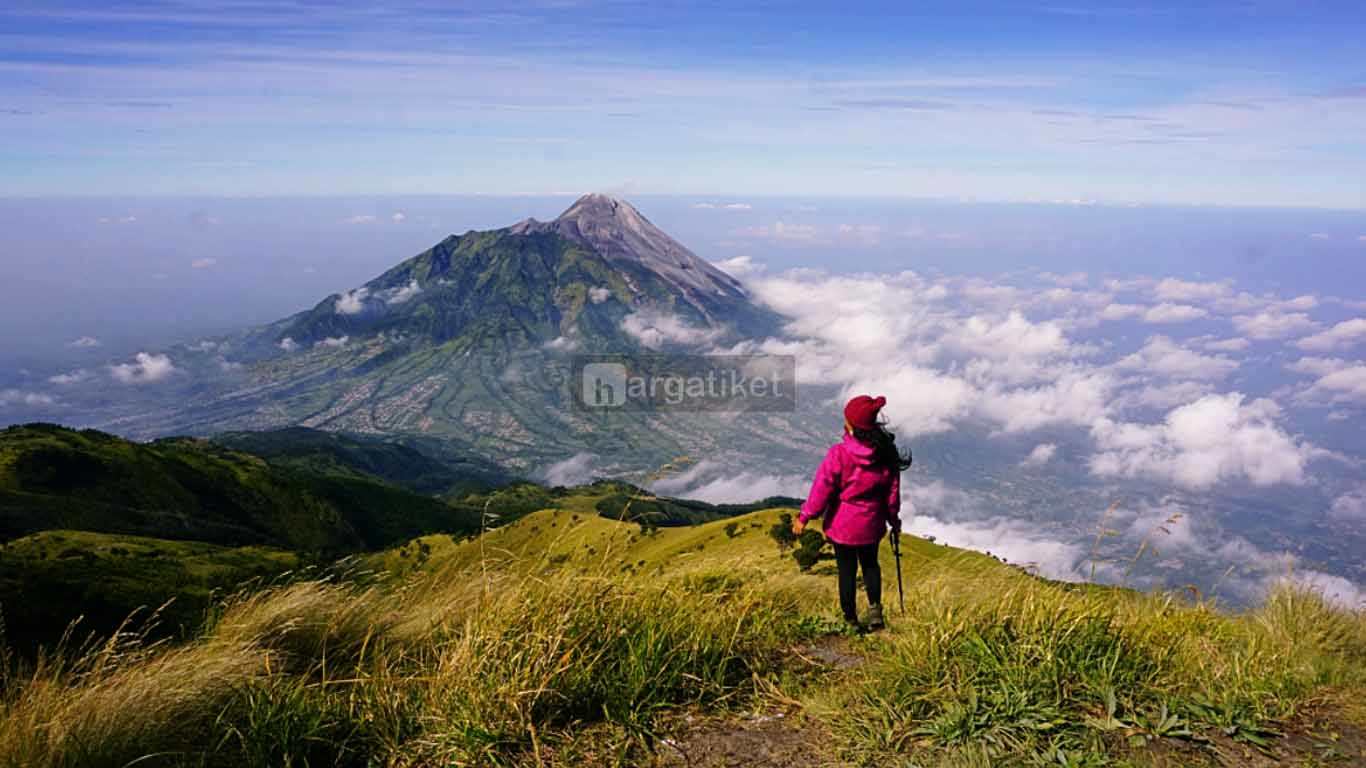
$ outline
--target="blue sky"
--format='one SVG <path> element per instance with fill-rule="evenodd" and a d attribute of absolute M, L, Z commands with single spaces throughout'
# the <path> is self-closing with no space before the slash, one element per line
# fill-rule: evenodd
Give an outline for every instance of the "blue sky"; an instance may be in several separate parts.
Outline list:
<path fill-rule="evenodd" d="M 73 3 L 12 0 L 0 7 L 0 196 L 98 195 L 569 194 L 595 189 L 637 194 L 896 196 L 1005 201 L 1096 200 L 1113 202 L 1366 208 L 1366 9 L 1354 2 L 1075 3 L 1064 0 L 1022 3 L 546 2 L 149 2 Z"/>

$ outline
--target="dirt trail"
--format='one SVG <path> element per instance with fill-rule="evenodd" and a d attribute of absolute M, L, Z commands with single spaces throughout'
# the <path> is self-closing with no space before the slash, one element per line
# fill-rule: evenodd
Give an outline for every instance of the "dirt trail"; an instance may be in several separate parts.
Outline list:
<path fill-rule="evenodd" d="M 792 766 L 836 766 L 844 764 L 832 755 L 830 738 L 824 724 L 809 717 L 795 704 L 774 706 L 740 716 L 732 715 L 721 717 L 685 716 L 674 736 L 663 740 L 657 749 L 656 765 L 662 768 L 786 768 Z M 867 658 L 852 646 L 848 638 L 827 637 L 792 650 L 794 658 L 811 666 L 813 671 L 821 673 L 836 673 L 856 668 Z"/>

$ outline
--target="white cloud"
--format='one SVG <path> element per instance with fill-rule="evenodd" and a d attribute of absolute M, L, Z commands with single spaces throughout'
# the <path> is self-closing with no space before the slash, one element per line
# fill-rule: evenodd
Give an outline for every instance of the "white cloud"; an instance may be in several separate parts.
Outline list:
<path fill-rule="evenodd" d="M 714 203 L 706 202 L 700 202 L 692 205 L 692 208 L 697 209 L 714 209 L 717 207 Z"/>
<path fill-rule="evenodd" d="M 1113 378 L 1102 372 L 1074 369 L 1062 371 L 1052 383 L 1032 388 L 1007 389 L 994 385 L 988 386 L 976 403 L 976 412 L 999 424 L 1004 432 L 1011 433 L 1029 431 L 1047 426 L 1062 425 L 1084 426 L 1102 418 L 1108 411 L 1109 396 L 1114 386 Z"/>
<path fill-rule="evenodd" d="M 20 390 L 11 388 L 0 390 L 0 407 L 21 406 L 33 408 L 53 406 L 56 401 L 52 396 L 43 393 Z"/>
<path fill-rule="evenodd" d="M 553 486 L 573 486 L 589 483 L 595 479 L 593 469 L 597 457 L 591 453 L 581 452 L 568 458 L 550 465 L 539 474 L 546 484 Z"/>
<path fill-rule="evenodd" d="M 906 527 L 907 532 L 920 536 L 934 536 L 937 543 L 983 552 L 1003 557 L 1010 563 L 1032 568 L 1045 577 L 1069 581 L 1082 581 L 1085 577 L 1083 562 L 1087 553 L 1082 546 L 1041 537 L 1036 526 L 1029 522 L 1000 518 L 985 522 L 948 522 L 932 516 L 916 514 Z"/>
<path fill-rule="evenodd" d="M 388 289 L 381 294 L 380 298 L 388 304 L 398 304 L 406 302 L 419 295 L 422 291 L 416 278 L 412 278 L 407 284 Z"/>
<path fill-rule="evenodd" d="M 1162 303 L 1148 309 L 1143 313 L 1142 318 L 1145 323 L 1155 324 L 1178 323 L 1186 322 L 1208 316 L 1208 310 L 1188 305 L 1166 303 Z"/>
<path fill-rule="evenodd" d="M 93 348 L 100 347 L 101 343 L 97 338 L 90 336 L 82 336 L 68 343 L 67 347 L 78 348 Z"/>
<path fill-rule="evenodd" d="M 373 223 L 377 221 L 377 217 L 375 215 L 363 214 L 361 215 L 356 215 L 343 219 L 343 223 L 355 225 Z"/>
<path fill-rule="evenodd" d="M 337 337 L 328 337 L 315 342 L 314 345 L 315 348 L 332 348 L 332 349 L 344 347 L 348 342 L 349 336 L 344 335 Z"/>
<path fill-rule="evenodd" d="M 658 480 L 650 488 L 655 493 L 681 498 L 694 499 L 714 504 L 733 503 L 748 503 L 774 496 L 804 497 L 809 489 L 809 478 L 799 475 L 770 475 L 747 472 L 728 474 L 729 465 L 709 460 L 694 465 L 685 472 Z"/>
<path fill-rule="evenodd" d="M 64 386 L 75 384 L 85 381 L 90 378 L 89 372 L 84 369 L 77 369 L 67 373 L 59 374 L 49 377 L 48 381 L 53 384 Z"/>
<path fill-rule="evenodd" d="M 1233 293 L 1230 284 L 1223 282 L 1196 282 L 1186 281 L 1174 278 L 1166 278 L 1161 280 L 1154 286 L 1153 293 L 1156 298 L 1162 301 L 1180 302 L 1185 301 L 1208 301 L 1218 299 Z"/>
<path fill-rule="evenodd" d="M 812 225 L 797 224 L 778 221 L 771 225 L 761 225 L 747 228 L 741 231 L 742 235 L 755 238 L 784 241 L 810 242 L 817 239 L 817 228 Z"/>
<path fill-rule="evenodd" d="M 1212 385 L 1205 381 L 1182 380 L 1163 383 L 1146 385 L 1138 389 L 1126 391 L 1112 402 L 1118 409 L 1144 408 L 1164 411 L 1193 402 L 1214 391 Z"/>
<path fill-rule="evenodd" d="M 1366 522 L 1366 489 L 1364 489 L 1342 495 L 1336 498 L 1332 504 L 1329 513 L 1333 517 L 1351 522 Z"/>
<path fill-rule="evenodd" d="M 1301 395 L 1300 399 L 1309 402 L 1324 400 L 1334 403 L 1366 403 L 1366 364 L 1356 364 L 1351 366 L 1332 371 L 1322 376 L 1307 390 Z"/>
<path fill-rule="evenodd" d="M 760 273 L 764 270 L 764 264 L 754 261 L 749 255 L 742 255 L 715 262 L 715 266 L 733 277 L 740 278 Z"/>
<path fill-rule="evenodd" d="M 1318 326 L 1306 313 L 1284 313 L 1276 311 L 1267 311 L 1251 315 L 1238 315 L 1233 318 L 1233 325 L 1243 334 L 1253 339 L 1260 340 L 1277 339 L 1309 331 Z"/>
<path fill-rule="evenodd" d="M 281 349 L 287 352 L 294 352 L 301 346 L 291 337 L 286 336 L 280 340 L 277 346 Z"/>
<path fill-rule="evenodd" d="M 719 335 L 719 331 L 691 326 L 675 315 L 659 312 L 641 311 L 626 315 L 621 322 L 622 329 L 629 335 L 637 339 L 643 345 L 651 349 L 660 349 L 667 344 L 696 345 L 711 341 Z"/>
<path fill-rule="evenodd" d="M 1101 319 L 1106 320 L 1119 320 L 1131 317 L 1135 317 L 1143 314 L 1146 310 L 1143 306 L 1134 304 L 1112 303 L 1104 308 L 1100 314 Z"/>
<path fill-rule="evenodd" d="M 588 295 L 590 300 L 593 304 L 600 304 L 608 300 L 611 296 L 611 290 L 605 287 L 594 287 L 589 289 Z"/>
<path fill-rule="evenodd" d="M 1292 363 L 1285 365 L 1286 369 L 1296 373 L 1318 376 L 1324 376 L 1347 368 L 1349 364 L 1345 360 L 1338 358 L 1304 357 Z"/>
<path fill-rule="evenodd" d="M 1281 411 L 1271 400 L 1260 399 L 1245 403 L 1242 393 L 1210 395 L 1171 411 L 1162 424 L 1117 423 L 1107 418 L 1098 420 L 1091 429 L 1098 451 L 1091 459 L 1091 471 L 1098 476 L 1147 476 L 1171 481 L 1186 488 L 1205 489 L 1222 481 L 1243 478 L 1256 485 L 1301 484 L 1311 447 L 1294 439 L 1275 423 Z"/>
<path fill-rule="evenodd" d="M 397 223 L 401 223 L 405 221 L 407 217 L 404 212 L 399 211 L 393 213 L 390 218 L 392 222 Z"/>
<path fill-rule="evenodd" d="M 352 315 L 362 312 L 364 308 L 364 301 L 369 293 L 369 289 L 365 287 L 360 287 L 342 294 L 335 302 L 334 309 L 337 314 Z"/>
<path fill-rule="evenodd" d="M 845 387 L 844 396 L 852 396 L 859 393 L 875 392 L 887 396 L 889 404 L 884 412 L 894 431 L 907 437 L 946 431 L 951 428 L 954 420 L 967 414 L 975 398 L 974 388 L 961 379 L 917 366 L 903 365 L 890 366 L 886 371 L 864 378 L 856 379 Z"/>
<path fill-rule="evenodd" d="M 1031 467 L 1037 467 L 1045 465 L 1055 456 L 1057 449 L 1056 444 L 1050 443 L 1042 443 L 1035 446 L 1024 460 L 1021 462 L 1022 466 Z"/>
<path fill-rule="evenodd" d="M 1219 339 L 1207 341 L 1204 344 L 1205 349 L 1212 351 L 1234 352 L 1243 351 L 1251 346 L 1251 342 L 1243 338 L 1230 338 L 1228 339 Z"/>
<path fill-rule="evenodd" d="M 1238 368 L 1239 362 L 1223 356 L 1204 356 L 1183 347 L 1166 336 L 1156 336 L 1150 338 L 1142 349 L 1121 359 L 1115 364 L 1117 368 L 1145 372 L 1171 378 L 1202 379 L 1206 380 L 1224 378 Z"/>
<path fill-rule="evenodd" d="M 750 204 L 739 202 L 724 204 L 724 208 L 728 210 L 750 210 L 753 208 Z"/>
<path fill-rule="evenodd" d="M 1366 318 L 1354 318 L 1336 324 L 1331 328 L 1316 334 L 1303 338 L 1296 342 L 1296 346 L 1307 351 L 1326 351 L 1341 347 L 1348 347 L 1366 341 Z"/>
<path fill-rule="evenodd" d="M 1270 578 L 1271 586 L 1287 581 L 1299 587 L 1308 589 L 1321 595 L 1327 602 L 1340 607 L 1359 610 L 1366 606 L 1366 592 L 1357 585 L 1345 578 L 1313 570 L 1300 570 L 1289 576 L 1278 576 Z"/>
<path fill-rule="evenodd" d="M 111 376 L 120 383 L 131 385 L 154 383 L 165 379 L 177 371 L 168 355 L 140 352 L 135 355 L 133 362 L 111 365 L 109 368 Z"/>
<path fill-rule="evenodd" d="M 212 257 L 204 257 L 193 260 L 190 264 L 191 267 L 195 269 L 205 269 L 213 266 L 217 264 L 217 259 Z"/>
<path fill-rule="evenodd" d="M 1321 241 L 1326 241 L 1331 239 L 1330 235 L 1326 233 L 1315 232 L 1308 235 L 1309 239 Z"/>

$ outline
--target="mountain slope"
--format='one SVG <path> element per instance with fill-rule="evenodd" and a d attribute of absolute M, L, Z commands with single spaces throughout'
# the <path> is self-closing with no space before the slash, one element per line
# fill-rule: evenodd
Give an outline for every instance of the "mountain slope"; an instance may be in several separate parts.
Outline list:
<path fill-rule="evenodd" d="M 88 429 L 80 432 L 50 425 L 33 424 L 0 430 L 0 541 L 46 530 L 69 529 L 203 542 L 227 546 L 264 545 L 327 556 L 378 548 L 434 530 L 467 531 L 479 529 L 478 513 L 372 479 L 273 466 L 259 457 L 190 438 L 173 438 L 142 445 Z"/>

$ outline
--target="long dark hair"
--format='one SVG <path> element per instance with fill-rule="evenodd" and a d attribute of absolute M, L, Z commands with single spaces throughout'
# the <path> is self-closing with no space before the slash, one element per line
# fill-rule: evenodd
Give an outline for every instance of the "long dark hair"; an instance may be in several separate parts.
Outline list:
<path fill-rule="evenodd" d="M 879 464 L 895 471 L 904 471 L 912 465 L 912 456 L 909 450 L 903 455 L 899 452 L 896 445 L 894 433 L 888 431 L 884 424 L 878 424 L 872 429 L 851 428 L 853 435 L 859 440 L 873 447 L 875 460 Z"/>

